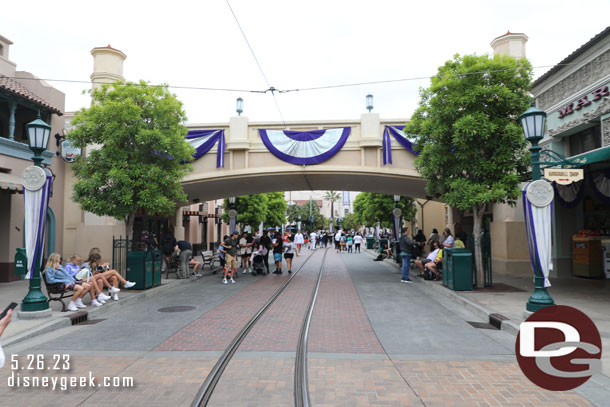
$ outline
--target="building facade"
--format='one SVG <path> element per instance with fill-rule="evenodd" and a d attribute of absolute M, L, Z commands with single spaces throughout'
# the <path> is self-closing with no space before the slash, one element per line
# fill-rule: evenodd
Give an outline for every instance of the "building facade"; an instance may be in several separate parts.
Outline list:
<path fill-rule="evenodd" d="M 64 161 L 54 153 L 58 150 L 56 139 L 63 133 L 64 123 L 63 113 L 65 102 L 65 95 L 31 73 L 17 70 L 17 64 L 9 59 L 9 51 L 13 43 L 5 37 L 0 36 L 0 282 L 16 281 L 21 277 L 14 274 L 14 257 L 17 248 L 24 247 L 24 210 L 23 187 L 21 183 L 21 174 L 25 168 L 34 164 L 31 160 L 33 153 L 29 150 L 25 125 L 36 119 L 39 114 L 46 123 L 51 125 L 51 135 L 48 148 L 43 154 L 44 159 L 43 164 L 54 174 L 53 189 L 47 214 L 47 240 L 45 250 L 45 256 L 52 251 L 63 251 L 64 193 Z"/>

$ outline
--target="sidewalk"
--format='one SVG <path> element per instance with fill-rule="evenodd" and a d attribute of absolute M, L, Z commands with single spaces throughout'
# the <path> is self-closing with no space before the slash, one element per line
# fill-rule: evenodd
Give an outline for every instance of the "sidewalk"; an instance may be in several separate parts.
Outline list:
<path fill-rule="evenodd" d="M 411 270 L 412 281 L 421 283 L 430 288 L 435 292 L 446 296 L 463 306 L 485 318 L 492 314 L 500 314 L 510 319 L 502 322 L 501 329 L 511 333 L 516 336 L 519 328 L 519 324 L 527 318 L 525 306 L 534 289 L 533 278 L 525 276 L 504 275 L 497 273 L 493 273 L 493 286 L 488 288 L 470 291 L 453 291 L 443 286 L 441 281 L 426 281 L 421 278 L 414 277 L 418 273 Z M 602 373 L 610 377 L 610 356 L 604 350 L 610 349 L 610 280 L 587 279 L 574 277 L 567 279 L 550 279 L 552 286 L 547 289 L 557 305 L 567 305 L 575 308 L 583 312 L 592 319 L 600 333 L 602 340 Z M 393 266 L 399 271 L 401 266 L 392 259 L 383 260 Z M 377 254 L 370 250 L 366 251 L 371 254 Z"/>
<path fill-rule="evenodd" d="M 10 323 L 2 336 L 2 346 L 8 346 L 38 335 L 71 325 L 70 316 L 76 312 L 61 312 L 62 306 L 59 301 L 50 301 L 49 305 L 52 311 L 52 317 L 40 319 L 19 319 L 17 315 L 20 306 L 13 312 Z M 162 278 L 161 285 L 145 290 L 130 290 L 122 288 L 119 294 L 119 301 L 109 300 L 102 307 L 94 307 L 90 305 L 91 300 L 88 294 L 84 297 L 84 303 L 88 307 L 80 310 L 88 313 L 88 320 L 96 318 L 103 314 L 116 310 L 120 307 L 127 306 L 163 292 L 178 285 L 187 284 L 198 278 L 193 276 L 189 279 L 176 279 L 175 274 L 171 274 L 169 279 Z M 3 310 L 11 301 L 20 304 L 28 292 L 29 280 L 22 280 L 13 282 L 0 284 L 0 306 Z M 210 275 L 213 271 L 208 268 L 201 270 L 203 276 Z M 42 291 L 46 295 L 46 289 L 43 284 Z M 64 301 L 69 302 L 71 298 L 64 298 Z"/>

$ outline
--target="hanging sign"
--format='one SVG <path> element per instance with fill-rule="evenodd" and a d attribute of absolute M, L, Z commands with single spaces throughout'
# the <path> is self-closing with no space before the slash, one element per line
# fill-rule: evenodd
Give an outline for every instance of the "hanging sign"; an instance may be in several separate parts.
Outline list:
<path fill-rule="evenodd" d="M 574 182 L 581 181 L 584 177 L 584 169 L 566 169 L 548 168 L 544 168 L 544 177 L 551 182 L 555 182 L 561 185 L 568 185 Z"/>
<path fill-rule="evenodd" d="M 81 149 L 73 146 L 69 140 L 65 140 L 61 142 L 61 156 L 65 161 L 69 163 L 73 163 L 81 154 Z"/>

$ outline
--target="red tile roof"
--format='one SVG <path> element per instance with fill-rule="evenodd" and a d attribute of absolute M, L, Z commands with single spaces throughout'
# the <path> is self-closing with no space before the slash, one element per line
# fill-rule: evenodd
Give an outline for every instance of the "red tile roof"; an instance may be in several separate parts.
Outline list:
<path fill-rule="evenodd" d="M 15 80 L 0 74 L 0 91 L 4 90 L 14 95 L 22 98 L 36 105 L 40 106 L 57 114 L 61 116 L 64 113 L 50 104 L 26 88 L 20 83 Z"/>

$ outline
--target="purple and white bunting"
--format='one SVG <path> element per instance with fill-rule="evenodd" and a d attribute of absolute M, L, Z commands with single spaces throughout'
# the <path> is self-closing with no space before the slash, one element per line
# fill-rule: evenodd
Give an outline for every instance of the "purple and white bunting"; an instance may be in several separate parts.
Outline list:
<path fill-rule="evenodd" d="M 47 172 L 45 183 L 40 189 L 33 191 L 24 188 L 25 218 L 25 231 L 24 229 L 27 263 L 27 270 L 26 279 L 31 279 L 34 277 L 33 268 L 36 263 L 41 268 L 44 247 L 47 211 L 49 202 L 50 192 L 52 189 L 52 175 Z"/>
<path fill-rule="evenodd" d="M 267 130 L 259 129 L 260 136 L 267 149 L 274 155 L 284 161 L 292 164 L 301 165 L 312 165 L 321 163 L 329 159 L 337 153 L 345 143 L 350 133 L 351 127 L 342 128 L 308 131 L 301 132 L 297 131 Z"/>
<path fill-rule="evenodd" d="M 383 165 L 392 164 L 391 140 L 390 135 L 394 137 L 402 147 L 414 154 L 417 155 L 419 154 L 413 148 L 413 143 L 409 139 L 406 133 L 402 131 L 399 127 L 393 126 L 385 126 L 383 137 L 382 149 L 383 155 Z"/>
<path fill-rule="evenodd" d="M 527 196 L 527 187 L 531 184 L 526 184 L 522 190 L 522 197 L 524 209 L 525 221 L 531 263 L 535 274 L 535 270 L 541 270 L 544 277 L 544 287 L 552 286 L 548 278 L 552 267 L 551 249 L 552 233 L 552 220 L 553 202 L 551 201 L 548 205 L 540 207 L 532 204 Z"/>
<path fill-rule="evenodd" d="M 185 138 L 196 150 L 193 156 L 195 160 L 206 154 L 217 143 L 217 168 L 224 167 L 224 159 L 226 146 L 225 139 L 224 130 L 190 130 Z"/>

